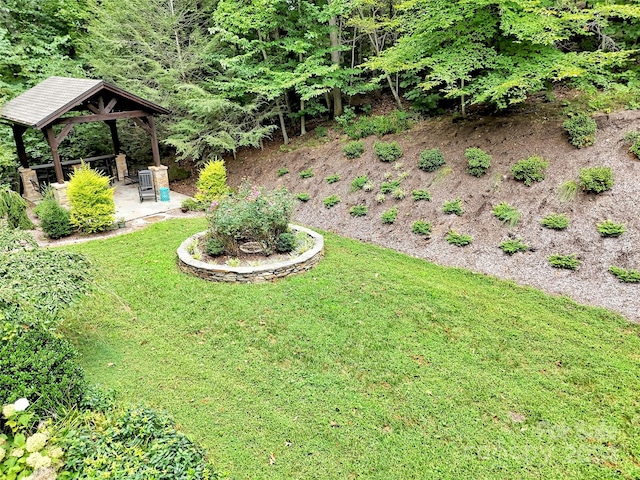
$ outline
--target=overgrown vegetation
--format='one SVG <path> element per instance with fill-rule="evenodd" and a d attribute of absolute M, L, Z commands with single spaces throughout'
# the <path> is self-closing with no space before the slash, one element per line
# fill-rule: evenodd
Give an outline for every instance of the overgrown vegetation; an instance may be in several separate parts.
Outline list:
<path fill-rule="evenodd" d="M 407 112 L 402 110 L 396 110 L 386 115 L 361 116 L 356 119 L 354 114 L 349 115 L 347 109 L 345 109 L 346 114 L 336 119 L 338 123 L 344 131 L 351 139 L 356 140 L 367 137 L 371 135 L 383 136 L 387 134 L 391 134 L 400 133 L 409 129 L 412 124 L 411 120 Z"/>
<path fill-rule="evenodd" d="M 548 257 L 548 261 L 552 267 L 562 269 L 577 270 L 580 264 L 581 263 L 576 254 L 571 254 L 563 255 L 559 254 L 555 254 Z"/>
<path fill-rule="evenodd" d="M 508 224 L 512 227 L 516 226 L 520 219 L 520 212 L 514 207 L 505 202 L 501 202 L 493 207 L 492 211 L 493 215 L 497 218 L 504 224 Z"/>
<path fill-rule="evenodd" d="M 452 228 L 448 233 L 446 237 L 446 241 L 450 244 L 455 246 L 462 247 L 466 246 L 472 243 L 473 237 L 469 235 L 457 233 Z"/>
<path fill-rule="evenodd" d="M 374 151 L 377 156 L 381 161 L 386 162 L 394 162 L 402 156 L 402 150 L 396 141 L 390 142 L 386 142 L 376 141 L 374 144 Z"/>
<path fill-rule="evenodd" d="M 441 151 L 437 148 L 427 149 L 422 151 L 419 158 L 418 163 L 418 167 L 422 170 L 428 172 L 432 172 L 442 167 L 446 163 L 443 155 Z"/>
<path fill-rule="evenodd" d="M 590 167 L 588 168 L 582 168 L 579 173 L 580 187 L 584 192 L 598 194 L 611 189 L 614 183 L 613 173 L 610 167 Z"/>
<path fill-rule="evenodd" d="M 625 233 L 627 229 L 625 224 L 621 223 L 617 223 L 607 219 L 597 224 L 597 229 L 602 237 L 618 237 Z"/>
<path fill-rule="evenodd" d="M 548 166 L 548 162 L 541 157 L 536 155 L 521 160 L 512 166 L 510 170 L 516 180 L 522 181 L 526 186 L 530 186 L 535 182 L 539 182 L 545 179 L 545 171 Z"/>
<path fill-rule="evenodd" d="M 581 113 L 571 117 L 562 124 L 569 137 L 569 140 L 571 144 L 580 149 L 593 145 L 595 142 L 597 127 L 595 120 L 586 114 Z"/>
<path fill-rule="evenodd" d="M 491 164 L 492 157 L 480 148 L 467 148 L 465 152 L 465 157 L 468 163 L 468 167 L 467 172 L 472 175 L 478 177 L 484 175 L 489 168 Z"/>
<path fill-rule="evenodd" d="M 550 229 L 559 230 L 563 230 L 567 228 L 569 224 L 569 219 L 565 214 L 551 213 L 543 218 L 540 223 L 543 226 Z"/>

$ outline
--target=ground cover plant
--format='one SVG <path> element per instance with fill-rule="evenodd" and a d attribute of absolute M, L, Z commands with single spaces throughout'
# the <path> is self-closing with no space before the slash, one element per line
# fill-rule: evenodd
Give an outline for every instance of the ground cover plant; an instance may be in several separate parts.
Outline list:
<path fill-rule="evenodd" d="M 289 173 L 289 170 L 286 168 L 279 168 L 276 172 L 278 177 L 284 176 L 285 175 Z"/>
<path fill-rule="evenodd" d="M 431 149 L 426 149 L 421 152 L 420 157 L 418 161 L 418 167 L 422 170 L 428 172 L 432 172 L 442 167 L 446 163 L 443 155 L 441 151 L 437 148 Z"/>
<path fill-rule="evenodd" d="M 352 139 L 356 140 L 373 135 L 381 136 L 394 133 L 400 133 L 410 128 L 412 124 L 408 114 L 404 111 L 396 110 L 386 115 L 361 116 L 356 118 L 352 111 L 345 110 L 346 113 L 336 119 L 337 123 L 341 126 L 346 134 Z"/>
<path fill-rule="evenodd" d="M 536 155 L 521 160 L 512 166 L 510 170 L 515 179 L 523 182 L 526 186 L 530 186 L 535 182 L 539 182 L 545 179 L 545 171 L 548 166 L 548 162 L 541 157 Z"/>
<path fill-rule="evenodd" d="M 414 201 L 430 201 L 431 197 L 429 193 L 425 190 L 421 189 L 415 189 L 417 190 L 412 190 L 412 197 Z"/>
<path fill-rule="evenodd" d="M 512 239 L 501 242 L 498 247 L 503 250 L 505 254 L 510 255 L 520 252 L 525 252 L 529 250 L 529 245 L 525 244 L 521 239 Z"/>
<path fill-rule="evenodd" d="M 640 158 L 640 131 L 630 131 L 625 134 L 624 140 L 629 144 L 629 152 L 634 154 L 636 158 Z"/>
<path fill-rule="evenodd" d="M 627 270 L 623 268 L 615 266 L 609 266 L 609 272 L 611 273 L 623 283 L 640 283 L 640 271 L 632 269 Z"/>
<path fill-rule="evenodd" d="M 331 184 L 335 183 L 339 181 L 341 177 L 337 174 L 333 174 L 335 175 L 327 176 L 325 180 L 327 181 L 327 183 Z"/>
<path fill-rule="evenodd" d="M 486 172 L 490 166 L 492 158 L 488 153 L 479 148 L 467 148 L 465 152 L 465 157 L 468 163 L 468 167 L 467 172 L 474 176 L 479 177 L 486 173 Z"/>
<path fill-rule="evenodd" d="M 219 470 L 234 478 L 375 478 L 414 478 L 428 472 L 438 478 L 532 478 L 593 479 L 639 476 L 635 458 L 639 427 L 627 417 L 640 407 L 637 353 L 640 349 L 640 327 L 611 312 L 578 305 L 567 299 L 460 269 L 447 269 L 388 250 L 325 233 L 326 257 L 310 272 L 278 282 L 259 285 L 212 284 L 177 271 L 174 252 L 185 237 L 207 227 L 200 218 L 159 223 L 132 234 L 71 247 L 87 255 L 98 270 L 102 287 L 67 314 L 67 327 L 81 351 L 81 359 L 90 379 L 118 389 L 124 400 L 143 400 L 169 411 L 187 434 L 203 443 Z M 132 245 L 146 253 L 143 263 L 130 255 Z"/>
<path fill-rule="evenodd" d="M 314 173 L 312 169 L 310 167 L 309 169 L 301 170 L 303 171 L 299 172 L 299 177 L 303 179 L 308 178 L 312 178 L 314 175 Z"/>
<path fill-rule="evenodd" d="M 577 270 L 580 264 L 581 263 L 576 254 L 571 254 L 563 255 L 559 254 L 555 254 L 548 257 L 548 261 L 552 267 L 562 269 Z"/>
<path fill-rule="evenodd" d="M 391 193 L 395 190 L 399 188 L 401 184 L 401 180 L 398 179 L 390 181 L 381 183 L 381 193 L 386 194 Z"/>
<path fill-rule="evenodd" d="M 473 237 L 469 235 L 457 233 L 453 229 L 448 232 L 446 237 L 446 241 L 450 244 L 460 247 L 466 246 L 472 243 Z"/>
<path fill-rule="evenodd" d="M 463 212 L 462 203 L 462 199 L 458 198 L 450 201 L 445 201 L 442 208 L 443 213 L 448 214 L 454 214 L 458 216 L 461 216 Z"/>
<path fill-rule="evenodd" d="M 493 207 L 492 211 L 493 215 L 497 218 L 504 224 L 509 224 L 511 227 L 516 226 L 520 219 L 520 212 L 514 207 L 505 202 L 501 202 Z"/>
<path fill-rule="evenodd" d="M 310 196 L 309 194 L 305 192 L 301 192 L 296 195 L 296 199 L 302 202 L 306 202 L 310 200 Z"/>
<path fill-rule="evenodd" d="M 341 201 L 339 196 L 335 194 L 333 194 L 323 199 L 323 203 L 326 208 L 330 208 L 336 205 Z"/>
<path fill-rule="evenodd" d="M 596 122 L 589 116 L 583 113 L 581 113 L 570 118 L 563 123 L 563 126 L 569 137 L 569 140 L 571 144 L 578 148 L 584 148 L 594 144 L 597 127 Z"/>
<path fill-rule="evenodd" d="M 378 142 L 378 141 L 374 143 L 374 151 L 377 156 L 381 161 L 386 162 L 394 162 L 402 156 L 402 150 L 396 141 L 390 142 Z"/>
<path fill-rule="evenodd" d="M 9 185 L 4 185 L 0 184 L 0 220 L 6 220 L 9 226 L 13 228 L 28 229 L 34 228 L 33 224 L 26 214 L 27 202 L 23 199 L 19 193 L 11 189 Z"/>
<path fill-rule="evenodd" d="M 432 226 L 431 222 L 427 222 L 422 220 L 418 220 L 412 224 L 411 231 L 416 234 L 425 236 L 426 238 L 430 238 L 432 231 Z"/>
<path fill-rule="evenodd" d="M 563 230 L 567 228 L 569 224 L 569 219 L 565 214 L 551 213 L 543 218 L 540 223 L 543 226 L 550 229 Z"/>
<path fill-rule="evenodd" d="M 611 189 L 614 183 L 613 173 L 610 167 L 589 167 L 581 169 L 579 175 L 580 187 L 584 192 L 597 194 Z"/>
<path fill-rule="evenodd" d="M 368 212 L 368 207 L 365 205 L 353 205 L 349 210 L 350 215 L 354 217 L 358 217 L 365 216 Z"/>
<path fill-rule="evenodd" d="M 383 212 L 381 216 L 382 222 L 384 224 L 393 224 L 395 221 L 397 217 L 398 212 L 397 207 L 394 207 L 390 209 Z"/>
<path fill-rule="evenodd" d="M 355 191 L 363 189 L 365 188 L 363 187 L 369 183 L 369 179 L 367 175 L 363 175 L 356 177 L 352 180 L 351 185 L 351 191 Z"/>
<path fill-rule="evenodd" d="M 363 141 L 354 141 L 346 144 L 343 148 L 343 152 L 348 159 L 353 159 L 361 157 L 365 149 Z"/>
<path fill-rule="evenodd" d="M 617 223 L 607 219 L 597 224 L 597 229 L 602 237 L 618 237 L 622 235 L 627 230 L 625 224 L 621 223 Z"/>

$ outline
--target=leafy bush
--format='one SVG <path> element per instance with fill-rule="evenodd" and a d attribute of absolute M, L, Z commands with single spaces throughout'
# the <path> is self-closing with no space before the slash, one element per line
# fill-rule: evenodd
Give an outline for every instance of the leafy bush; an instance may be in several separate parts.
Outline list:
<path fill-rule="evenodd" d="M 541 220 L 541 225 L 549 229 L 562 230 L 567 228 L 569 224 L 569 218 L 564 214 L 553 213 L 548 215 Z"/>
<path fill-rule="evenodd" d="M 518 210 L 514 207 L 510 205 L 505 202 L 501 202 L 501 203 L 494 206 L 492 211 L 494 216 L 505 224 L 508 223 L 511 227 L 516 226 L 520 219 L 520 214 Z"/>
<path fill-rule="evenodd" d="M 210 236 L 219 240 L 223 243 L 227 254 L 237 256 L 239 251 L 239 243 L 244 242 L 254 241 L 261 244 L 264 254 L 273 253 L 278 236 L 287 230 L 293 209 L 293 196 L 284 188 L 267 191 L 244 182 L 236 193 L 213 202 L 208 215 Z"/>
<path fill-rule="evenodd" d="M 601 193 L 610 189 L 611 189 L 614 183 L 613 174 L 610 167 L 592 167 L 581 169 L 579 174 L 580 184 L 580 188 L 584 191 L 590 193 Z"/>
<path fill-rule="evenodd" d="M 382 219 L 382 223 L 387 224 L 393 224 L 395 221 L 397 217 L 397 209 L 398 208 L 394 207 L 391 209 L 387 210 L 383 212 L 381 217 Z"/>
<path fill-rule="evenodd" d="M 351 138 L 355 140 L 367 137 L 374 134 L 380 136 L 388 134 L 400 133 L 407 130 L 411 127 L 412 122 L 407 112 L 396 110 L 386 115 L 370 116 L 363 116 L 355 120 L 355 118 L 350 118 L 344 121 L 337 119 L 338 123 L 344 128 L 344 132 Z"/>
<path fill-rule="evenodd" d="M 442 166 L 446 164 L 444 157 L 442 153 L 437 147 L 433 149 L 427 149 L 421 152 L 420 157 L 418 162 L 418 166 L 421 170 L 429 172 L 433 172 Z"/>
<path fill-rule="evenodd" d="M 586 147 L 593 145 L 595 142 L 597 127 L 595 120 L 585 114 L 579 114 L 570 118 L 563 123 L 564 128 L 568 134 L 570 143 L 580 149 Z"/>
<path fill-rule="evenodd" d="M 512 239 L 503 242 L 499 244 L 499 248 L 500 248 L 508 255 L 512 255 L 518 252 L 524 252 L 529 250 L 529 246 L 523 242 L 519 239 Z"/>
<path fill-rule="evenodd" d="M 213 201 L 225 196 L 230 192 L 227 182 L 227 177 L 225 165 L 223 160 L 214 159 L 207 162 L 201 170 L 196 185 L 197 190 L 194 196 L 195 200 L 205 205 L 209 205 Z"/>
<path fill-rule="evenodd" d="M 391 192 L 393 198 L 397 200 L 401 200 L 405 198 L 407 194 L 407 192 L 401 188 L 399 187 L 398 187 Z"/>
<path fill-rule="evenodd" d="M 72 225 L 84 233 L 93 233 L 105 231 L 111 228 L 115 220 L 115 204 L 113 198 L 113 189 L 109 185 L 109 178 L 92 169 L 87 164 L 83 163 L 75 170 L 68 183 L 67 192 L 71 208 L 70 220 Z"/>
<path fill-rule="evenodd" d="M 609 266 L 609 272 L 613 274 L 620 282 L 627 283 L 640 283 L 640 271 L 634 270 L 626 270 L 620 267 L 614 266 Z"/>
<path fill-rule="evenodd" d="M 38 325 L 26 328 L 5 323 L 0 329 L 0 397 L 5 402 L 12 402 L 23 397 L 32 400 L 32 412 L 39 418 L 61 413 L 66 409 L 78 406 L 82 400 L 86 386 L 83 369 L 76 362 L 77 352 L 67 340 Z"/>
<path fill-rule="evenodd" d="M 297 238 L 292 233 L 288 232 L 284 232 L 279 235 L 277 239 L 275 248 L 277 252 L 282 253 L 287 253 L 292 251 L 296 248 L 297 242 Z"/>
<path fill-rule="evenodd" d="M 492 158 L 488 153 L 479 148 L 467 148 L 465 152 L 465 157 L 468 162 L 468 167 L 467 172 L 474 176 L 479 177 L 486 173 L 486 172 L 490 166 Z"/>
<path fill-rule="evenodd" d="M 314 173 L 312 169 L 310 168 L 308 169 L 303 170 L 299 173 L 299 177 L 303 179 L 310 178 L 314 176 Z"/>
<path fill-rule="evenodd" d="M 527 186 L 531 186 L 535 182 L 543 181 L 545 177 L 545 171 L 548 166 L 548 162 L 541 157 L 536 155 L 519 161 L 511 167 L 511 172 L 516 180 L 522 181 Z"/>
<path fill-rule="evenodd" d="M 173 420 L 166 414 L 144 406 L 140 405 L 128 408 L 115 406 L 103 412 L 83 412 L 61 434 L 61 443 L 65 450 L 65 469 L 71 473 L 69 480 L 89 478 L 107 478 L 115 480 L 140 479 L 172 480 L 177 479 L 201 480 L 218 478 L 205 460 L 204 453 L 185 436 L 176 430 Z"/>
<path fill-rule="evenodd" d="M 10 189 L 9 185 L 0 185 L 0 219 L 6 219 L 11 228 L 19 228 L 24 230 L 33 229 L 34 225 L 28 217 L 26 213 L 27 206 L 27 202 L 21 197 L 19 193 Z"/>
<path fill-rule="evenodd" d="M 610 220 L 605 220 L 597 224 L 597 229 L 602 237 L 618 237 L 622 235 L 626 230 L 626 224 L 616 223 Z"/>
<path fill-rule="evenodd" d="M 70 212 L 66 209 L 59 205 L 51 193 L 47 193 L 39 204 L 34 209 L 34 213 L 40 218 L 40 226 L 49 238 L 55 239 L 67 236 L 71 234 L 73 230 L 70 220 Z"/>
<path fill-rule="evenodd" d="M 369 180 L 367 175 L 362 175 L 362 176 L 355 177 L 351 183 L 351 189 L 352 191 L 356 191 L 364 188 L 365 185 L 369 183 Z"/>
<path fill-rule="evenodd" d="M 564 183 L 560 186 L 559 191 L 558 197 L 561 202 L 566 202 L 573 201 L 577 195 L 578 190 L 578 186 L 577 182 L 573 181 L 568 181 Z"/>
<path fill-rule="evenodd" d="M 374 151 L 380 160 L 384 162 L 392 162 L 398 160 L 402 155 L 402 150 L 396 141 L 391 142 L 374 142 Z"/>
<path fill-rule="evenodd" d="M 187 198 L 181 203 L 181 207 L 183 210 L 194 211 L 205 211 L 211 204 L 206 204 L 198 201 L 192 198 Z"/>
<path fill-rule="evenodd" d="M 412 191 L 412 197 L 414 201 L 430 201 L 431 197 L 429 193 L 425 190 L 419 189 Z"/>
<path fill-rule="evenodd" d="M 432 230 L 432 226 L 431 222 L 426 222 L 422 220 L 417 220 L 412 225 L 412 232 L 416 234 L 422 235 L 428 238 L 431 236 Z"/>
<path fill-rule="evenodd" d="M 336 174 L 334 175 L 332 175 L 326 178 L 327 183 L 332 184 L 337 182 L 341 179 L 340 175 Z"/>
<path fill-rule="evenodd" d="M 289 170 L 286 168 L 279 168 L 276 172 L 277 176 L 280 177 L 285 175 L 289 173 Z"/>
<path fill-rule="evenodd" d="M 223 242 L 216 238 L 211 237 L 206 240 L 205 246 L 205 250 L 210 256 L 214 257 L 219 256 L 223 254 L 225 249 Z"/>
<path fill-rule="evenodd" d="M 353 159 L 361 157 L 365 149 L 363 141 L 354 141 L 346 144 L 343 148 L 343 152 L 348 159 Z"/>
<path fill-rule="evenodd" d="M 356 205 L 352 207 L 351 207 L 349 211 L 350 215 L 354 217 L 358 217 L 365 216 L 368 212 L 368 207 L 365 205 Z"/>
<path fill-rule="evenodd" d="M 445 201 L 443 205 L 442 210 L 445 214 L 454 214 L 458 216 L 461 216 L 463 212 L 462 203 L 462 199 L 458 198 L 450 201 Z"/>
<path fill-rule="evenodd" d="M 296 195 L 296 199 L 302 202 L 306 202 L 310 200 L 310 198 L 309 194 L 305 192 L 301 192 Z"/>
<path fill-rule="evenodd" d="M 326 208 L 330 208 L 334 206 L 340 202 L 340 198 L 338 195 L 334 194 L 333 195 L 326 197 L 323 201 L 324 204 Z"/>
<path fill-rule="evenodd" d="M 392 193 L 395 189 L 399 188 L 401 184 L 401 180 L 392 180 L 394 181 L 386 182 L 382 182 L 381 187 L 381 193 L 385 194 Z"/>
<path fill-rule="evenodd" d="M 459 234 L 453 230 L 450 230 L 445 240 L 450 244 L 460 247 L 466 246 L 472 243 L 474 237 L 467 235 L 463 234 Z"/>
<path fill-rule="evenodd" d="M 551 266 L 555 268 L 577 270 L 581 262 L 578 259 L 576 254 L 563 255 L 555 254 L 548 257 L 548 260 Z"/>

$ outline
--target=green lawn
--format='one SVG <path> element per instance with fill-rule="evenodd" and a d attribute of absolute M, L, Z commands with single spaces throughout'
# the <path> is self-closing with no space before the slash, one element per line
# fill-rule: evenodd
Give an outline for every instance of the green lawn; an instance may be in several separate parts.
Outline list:
<path fill-rule="evenodd" d="M 124 400 L 142 400 L 169 411 L 187 434 L 204 445 L 218 470 L 235 478 L 267 479 L 554 478 L 640 478 L 640 328 L 605 310 L 584 307 L 564 298 L 551 297 L 537 291 L 462 270 L 443 268 L 389 250 L 326 234 L 326 258 L 311 272 L 272 284 L 256 285 L 213 284 L 181 273 L 176 266 L 176 248 L 188 235 L 205 228 L 203 219 L 163 222 L 136 233 L 71 247 L 91 257 L 99 274 L 99 289 L 68 314 L 67 330 L 83 353 L 82 362 L 92 380 L 117 389 Z"/>

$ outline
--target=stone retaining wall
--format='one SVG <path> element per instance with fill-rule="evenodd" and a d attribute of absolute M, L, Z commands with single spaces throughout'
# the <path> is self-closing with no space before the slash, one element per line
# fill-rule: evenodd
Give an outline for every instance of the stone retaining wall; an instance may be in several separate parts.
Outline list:
<path fill-rule="evenodd" d="M 225 265 L 214 265 L 194 259 L 188 251 L 190 245 L 199 238 L 207 233 L 205 232 L 198 233 L 184 241 L 177 250 L 179 268 L 183 271 L 207 280 L 219 282 L 258 283 L 269 281 L 307 271 L 317 264 L 324 254 L 324 241 L 321 235 L 309 229 L 295 225 L 289 225 L 290 229 L 296 232 L 303 232 L 314 239 L 314 247 L 294 259 L 252 267 L 232 267 Z"/>

